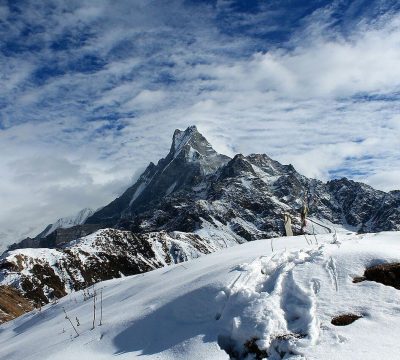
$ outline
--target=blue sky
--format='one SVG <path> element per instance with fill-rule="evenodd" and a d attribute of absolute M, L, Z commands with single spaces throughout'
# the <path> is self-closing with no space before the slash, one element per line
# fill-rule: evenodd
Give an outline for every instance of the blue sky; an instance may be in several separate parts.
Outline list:
<path fill-rule="evenodd" d="M 0 179 L 0 241 L 6 243 L 32 232 L 62 216 L 70 215 L 87 206 L 100 207 L 121 193 L 150 161 L 156 161 L 168 151 L 173 130 L 195 124 L 220 152 L 230 155 L 237 153 L 265 153 L 284 163 L 292 163 L 303 174 L 324 180 L 345 176 L 368 183 L 382 190 L 400 189 L 400 65 L 400 17 L 398 1 L 377 0 L 335 1 L 276 0 L 266 1 L 132 1 L 34 1 L 0 0 L 0 7 L 0 171 L 2 175 Z"/>

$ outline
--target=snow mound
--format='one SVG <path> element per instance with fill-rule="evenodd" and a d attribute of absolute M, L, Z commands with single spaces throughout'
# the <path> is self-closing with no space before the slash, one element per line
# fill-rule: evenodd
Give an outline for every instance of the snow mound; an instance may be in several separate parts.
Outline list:
<path fill-rule="evenodd" d="M 311 243 L 303 237 L 296 237 L 254 241 L 219 251 L 192 261 L 155 270 L 144 274 L 106 281 L 96 285 L 97 299 L 96 327 L 92 330 L 93 296 L 84 302 L 83 291 L 75 292 L 63 298 L 56 304 L 48 305 L 39 312 L 35 311 L 0 326 L 0 359 L 70 359 L 79 356 L 88 359 L 131 359 L 138 356 L 144 359 L 229 359 L 256 359 L 266 357 L 272 359 L 397 359 L 400 348 L 398 337 L 400 333 L 400 291 L 394 288 L 370 281 L 354 283 L 353 279 L 363 274 L 366 268 L 383 263 L 400 262 L 399 232 L 386 233 L 358 235 L 339 233 L 334 240 L 333 234 L 319 235 Z M 357 320 L 346 326 L 334 326 L 331 319 L 344 314 L 357 314 Z M 63 307 L 77 329 L 78 337 L 63 313 Z M 103 300 L 102 325 L 98 326 L 100 314 L 100 292 Z"/>

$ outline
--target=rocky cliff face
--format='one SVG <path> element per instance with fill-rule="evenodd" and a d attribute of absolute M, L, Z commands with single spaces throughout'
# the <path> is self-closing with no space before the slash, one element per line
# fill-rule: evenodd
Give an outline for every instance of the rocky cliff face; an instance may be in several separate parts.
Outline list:
<path fill-rule="evenodd" d="M 57 249 L 39 248 L 21 249 L 5 253 L 0 262 L 0 284 L 10 286 L 20 291 L 28 299 L 39 305 L 64 296 L 74 290 L 79 290 L 103 280 L 142 273 L 167 265 L 186 261 L 214 251 L 220 246 L 210 241 L 205 241 L 195 234 L 173 232 L 169 234 L 163 232 L 139 234 L 113 229 L 102 229 L 90 235 L 71 242 L 66 246 Z"/>
<path fill-rule="evenodd" d="M 84 224 L 80 225 L 76 225 L 66 228 L 57 228 L 47 235 L 43 236 L 40 234 L 34 238 L 28 238 L 23 240 L 19 243 L 14 244 L 9 246 L 9 250 L 13 250 L 21 248 L 57 248 L 62 246 L 66 244 L 70 241 L 76 239 L 86 236 L 104 227 L 99 224 Z"/>
<path fill-rule="evenodd" d="M 199 193 L 199 186 L 218 169 L 229 161 L 228 157 L 217 153 L 203 136 L 199 133 L 195 127 L 190 127 L 185 131 L 175 130 L 170 151 L 166 158 L 160 160 L 157 165 L 151 163 L 136 183 L 121 196 L 87 219 L 86 223 L 95 224 L 99 223 L 113 226 L 125 220 L 130 220 L 136 215 L 156 207 L 163 199 L 168 198 L 171 194 L 183 191 L 187 193 Z"/>
<path fill-rule="evenodd" d="M 0 285 L 0 324 L 11 320 L 21 315 L 34 309 L 34 303 L 21 294 L 18 290 L 10 286 Z"/>
<path fill-rule="evenodd" d="M 258 239 L 284 235 L 283 213 L 291 213 L 294 232 L 300 232 L 299 214 L 304 203 L 308 205 L 310 219 L 315 220 L 306 228 L 310 232 L 327 232 L 326 228 L 315 225 L 319 223 L 361 232 L 370 232 L 388 230 L 400 230 L 400 197 L 398 191 L 382 192 L 364 184 L 345 179 L 333 180 L 326 183 L 303 176 L 290 165 L 283 165 L 263 154 L 237 155 L 232 158 L 217 153 L 194 126 L 182 131 L 176 129 L 169 154 L 155 165 L 151 163 L 135 184 L 121 196 L 87 218 L 84 224 L 72 226 L 66 229 L 58 228 L 49 233 L 47 229 L 34 239 L 28 239 L 13 247 L 14 251 L 3 254 L 0 263 L 0 285 L 12 285 L 19 290 L 29 299 L 41 304 L 101 280 L 144 272 L 168 264 L 180 262 L 206 254 L 220 248 Z M 31 247 L 38 249 L 17 249 Z"/>

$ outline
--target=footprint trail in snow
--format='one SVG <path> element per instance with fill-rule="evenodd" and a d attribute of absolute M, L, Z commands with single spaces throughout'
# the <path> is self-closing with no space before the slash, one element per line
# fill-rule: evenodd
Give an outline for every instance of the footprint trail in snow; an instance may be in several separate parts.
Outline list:
<path fill-rule="evenodd" d="M 249 344 L 249 340 L 253 340 L 258 348 L 263 350 L 270 359 L 281 359 L 287 355 L 302 355 L 302 348 L 312 345 L 317 341 L 319 333 L 319 324 L 315 315 L 316 305 L 315 296 L 320 285 L 318 279 L 314 279 L 307 289 L 298 283 L 293 271 L 296 267 L 318 259 L 321 254 L 320 249 L 309 249 L 289 252 L 285 251 L 268 257 L 259 257 L 249 264 L 242 265 L 242 272 L 225 291 L 226 302 L 222 310 L 217 316 L 223 324 L 223 329 L 219 337 L 219 344 L 231 357 L 240 359 L 246 357 L 249 351 L 244 344 Z"/>

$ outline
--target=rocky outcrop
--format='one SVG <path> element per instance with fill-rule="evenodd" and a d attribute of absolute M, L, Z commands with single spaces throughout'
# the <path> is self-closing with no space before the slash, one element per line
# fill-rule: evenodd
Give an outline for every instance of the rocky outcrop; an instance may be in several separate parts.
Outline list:
<path fill-rule="evenodd" d="M 217 243 L 205 241 L 197 235 L 193 234 L 175 232 L 171 233 L 162 232 L 142 234 L 134 234 L 130 232 L 113 229 L 102 229 L 88 236 L 72 242 L 63 248 L 53 249 L 42 248 L 34 249 L 21 249 L 9 252 L 0 261 L 0 284 L 9 284 L 20 291 L 26 298 L 39 305 L 64 296 L 74 290 L 80 290 L 100 281 L 146 272 L 166 265 L 183 262 L 214 251 L 221 246 Z"/>
<path fill-rule="evenodd" d="M 400 290 L 400 263 L 386 263 L 370 267 L 366 269 L 362 278 L 358 278 L 358 282 L 365 280 L 377 282 L 387 286 L 390 286 Z"/>
<path fill-rule="evenodd" d="M 81 225 L 77 225 L 66 228 L 58 228 L 54 230 L 49 234 L 43 237 L 40 235 L 34 238 L 29 238 L 25 239 L 19 243 L 13 244 L 9 246 L 8 250 L 13 250 L 21 248 L 57 248 L 62 246 L 73 240 L 86 236 L 104 227 L 98 224 L 83 224 Z"/>
<path fill-rule="evenodd" d="M 0 324 L 11 320 L 25 313 L 34 309 L 33 303 L 24 297 L 19 291 L 14 288 L 10 286 L 4 285 L 0 285 Z"/>

